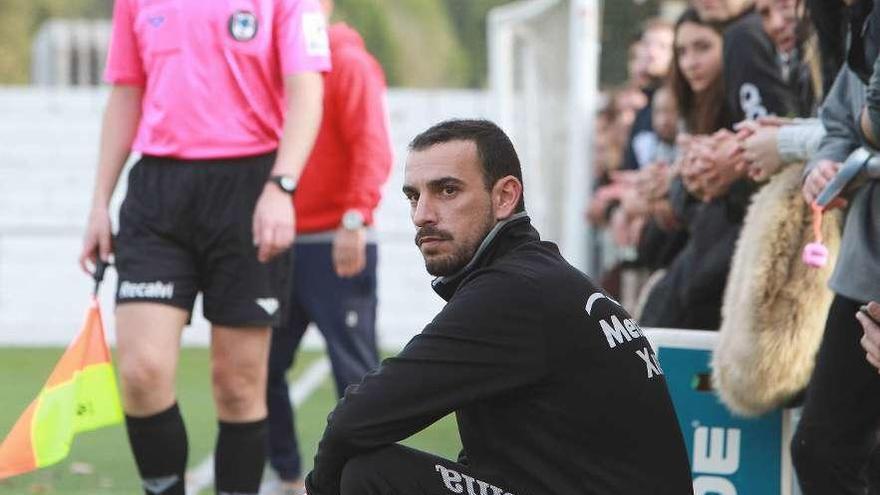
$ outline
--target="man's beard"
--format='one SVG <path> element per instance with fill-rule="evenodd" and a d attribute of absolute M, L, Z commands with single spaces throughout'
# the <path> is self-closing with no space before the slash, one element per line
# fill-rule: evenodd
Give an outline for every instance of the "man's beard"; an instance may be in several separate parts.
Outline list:
<path fill-rule="evenodd" d="M 473 257 L 477 249 L 476 245 L 458 246 L 453 253 L 441 256 L 436 256 L 431 258 L 425 257 L 425 266 L 428 273 L 433 276 L 439 277 L 451 275 L 462 269 Z"/>
<path fill-rule="evenodd" d="M 481 235 L 471 242 L 457 245 L 452 253 L 439 256 L 430 257 L 424 254 L 426 271 L 431 275 L 437 277 L 449 276 L 456 273 L 465 267 L 475 255 L 478 248 L 496 222 L 493 215 L 486 219 Z M 434 237 L 449 241 L 454 241 L 453 237 L 447 232 L 431 227 L 423 227 L 416 233 L 416 244 L 420 245 L 421 237 Z"/>

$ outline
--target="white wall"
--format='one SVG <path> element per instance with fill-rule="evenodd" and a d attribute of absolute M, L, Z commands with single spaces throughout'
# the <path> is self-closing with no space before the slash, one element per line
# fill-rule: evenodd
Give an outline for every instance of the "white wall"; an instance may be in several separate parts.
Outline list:
<path fill-rule="evenodd" d="M 0 345 L 66 345 L 78 329 L 92 288 L 89 278 L 80 272 L 76 263 L 92 190 L 101 113 L 106 99 L 106 90 L 0 88 Z M 382 345 L 391 348 L 400 346 L 421 329 L 442 306 L 442 301 L 431 291 L 421 258 L 412 242 L 414 232 L 408 217 L 408 207 L 400 193 L 406 144 L 416 133 L 445 118 L 487 116 L 487 97 L 483 92 L 390 90 L 388 99 L 396 161 L 377 219 L 380 244 L 379 294 L 380 301 L 378 327 Z M 111 270 L 101 294 L 109 339 L 113 341 L 112 315 L 115 275 Z M 198 316 L 185 334 L 185 343 L 198 345 L 207 343 L 207 323 Z M 312 330 L 306 342 L 309 346 L 321 343 Z M 118 193 L 113 202 L 116 208 L 122 199 Z"/>

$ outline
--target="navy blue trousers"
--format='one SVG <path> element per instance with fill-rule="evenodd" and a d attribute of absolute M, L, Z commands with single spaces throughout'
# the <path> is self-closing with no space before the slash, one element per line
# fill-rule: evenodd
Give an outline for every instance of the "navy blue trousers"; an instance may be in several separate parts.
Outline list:
<path fill-rule="evenodd" d="M 293 248 L 292 270 L 289 314 L 286 325 L 273 329 L 268 372 L 267 395 L 269 435 L 268 446 L 270 463 L 281 479 L 291 481 L 301 477 L 301 464 L 286 374 L 293 364 L 296 351 L 309 323 L 315 323 L 325 339 L 339 397 L 348 385 L 359 383 L 366 373 L 378 366 L 375 326 L 377 300 L 376 291 L 377 245 L 367 244 L 367 264 L 363 272 L 352 278 L 341 278 L 336 275 L 332 263 L 332 245 L 328 242 L 295 244 Z"/>

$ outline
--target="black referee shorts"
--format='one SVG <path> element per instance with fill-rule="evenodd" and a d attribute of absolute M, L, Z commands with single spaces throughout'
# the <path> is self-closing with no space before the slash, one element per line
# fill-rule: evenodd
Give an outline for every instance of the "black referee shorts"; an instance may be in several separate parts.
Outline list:
<path fill-rule="evenodd" d="M 171 305 L 191 312 L 197 292 L 203 292 L 204 316 L 213 324 L 227 326 L 266 326 L 282 324 L 290 253 L 286 253 L 265 264 L 258 262 L 252 234 L 252 218 L 256 202 L 264 187 L 274 161 L 275 153 L 250 157 L 209 160 L 184 160 L 144 155 L 134 166 L 129 174 L 127 194 L 120 211 L 119 230 L 114 242 L 115 262 L 119 278 L 116 299 L 118 305 L 133 302 L 151 302 Z"/>

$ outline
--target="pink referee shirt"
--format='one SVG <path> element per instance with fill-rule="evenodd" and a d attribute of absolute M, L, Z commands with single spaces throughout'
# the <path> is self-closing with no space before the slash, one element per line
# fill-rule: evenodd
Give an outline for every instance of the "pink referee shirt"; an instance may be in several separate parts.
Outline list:
<path fill-rule="evenodd" d="M 112 35 L 104 78 L 111 84 L 139 85 L 145 88 L 142 116 L 133 149 L 146 154 L 191 159 L 219 158 L 260 154 L 276 149 L 281 136 L 285 111 L 284 76 L 304 72 L 321 72 L 329 70 L 330 62 L 325 20 L 316 0 L 115 0 Z"/>

